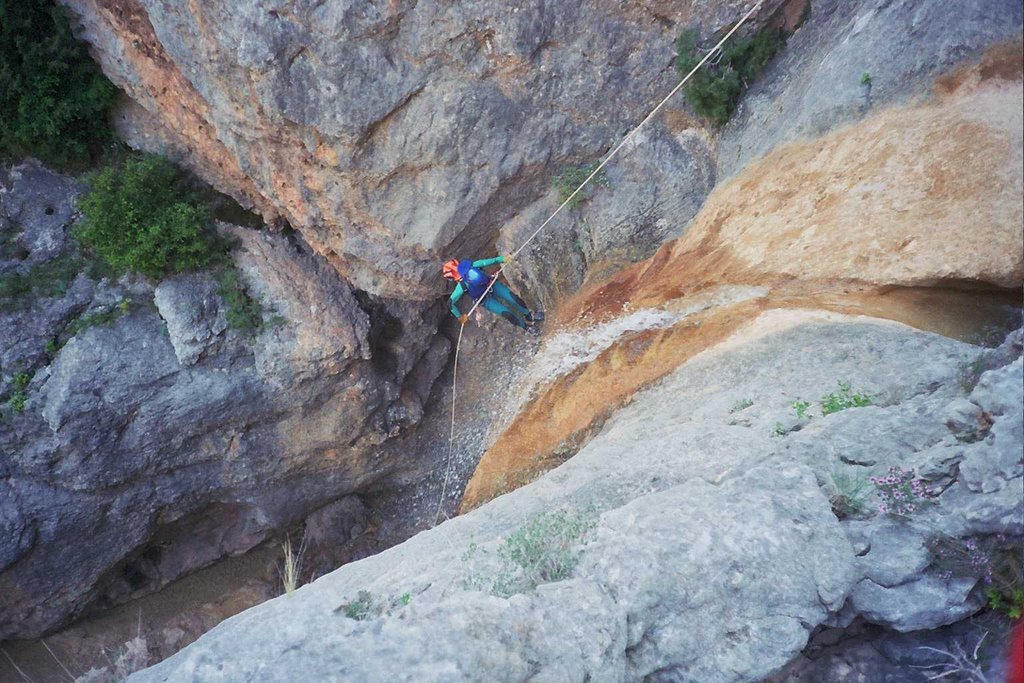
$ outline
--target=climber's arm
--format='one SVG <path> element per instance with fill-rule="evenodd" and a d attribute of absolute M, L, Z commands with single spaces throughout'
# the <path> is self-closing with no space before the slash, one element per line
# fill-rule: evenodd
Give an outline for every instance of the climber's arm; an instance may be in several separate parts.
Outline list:
<path fill-rule="evenodd" d="M 502 264 L 505 262 L 505 257 L 500 255 L 490 259 L 484 259 L 472 262 L 472 266 L 476 268 L 485 268 L 491 266 L 491 265 Z"/>
<path fill-rule="evenodd" d="M 464 288 L 460 285 L 456 285 L 455 289 L 450 296 L 449 302 L 451 314 L 457 318 L 461 318 L 462 315 L 459 310 L 457 304 L 458 301 L 462 296 L 464 292 Z"/>

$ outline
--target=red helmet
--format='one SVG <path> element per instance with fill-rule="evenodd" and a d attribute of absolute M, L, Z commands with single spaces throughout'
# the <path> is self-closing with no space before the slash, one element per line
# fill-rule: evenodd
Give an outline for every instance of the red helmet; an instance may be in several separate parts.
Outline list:
<path fill-rule="evenodd" d="M 450 280 L 457 281 L 461 280 L 461 276 L 458 269 L 458 259 L 452 259 L 446 262 L 445 262 L 442 268 L 442 273 L 444 277 Z"/>

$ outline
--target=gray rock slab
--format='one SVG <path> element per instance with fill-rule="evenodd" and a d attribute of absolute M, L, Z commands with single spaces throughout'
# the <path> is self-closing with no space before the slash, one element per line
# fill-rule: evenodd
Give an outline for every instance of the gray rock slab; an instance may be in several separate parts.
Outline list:
<path fill-rule="evenodd" d="M 808 21 L 792 36 L 785 50 L 747 94 L 724 131 L 719 152 L 718 170 L 720 178 L 730 177 L 750 161 L 764 155 L 781 143 L 803 138 L 813 138 L 859 118 L 873 108 L 900 104 L 917 97 L 928 95 L 937 76 L 964 61 L 980 58 L 984 50 L 994 43 L 1015 39 L 1020 34 L 1024 11 L 1016 0 L 950 3 L 939 0 L 854 0 L 814 0 Z M 870 83 L 861 83 L 864 74 L 870 75 Z"/>
<path fill-rule="evenodd" d="M 896 630 L 929 628 L 957 621 L 981 608 L 973 577 L 942 581 L 929 573 L 925 530 L 870 512 L 857 522 L 840 524 L 830 509 L 827 494 L 806 455 L 813 442 L 864 431 L 858 412 L 877 423 L 880 434 L 914 418 L 921 423 L 908 443 L 882 441 L 880 463 L 902 462 L 935 438 L 951 438 L 945 425 L 948 405 L 960 390 L 956 368 L 979 349 L 889 322 L 806 312 L 770 311 L 728 341 L 697 356 L 617 412 L 575 457 L 538 480 L 378 555 L 345 566 L 288 596 L 273 600 L 225 622 L 170 659 L 133 677 L 133 681 L 223 681 L 255 676 L 263 680 L 395 680 L 407 674 L 418 680 L 650 680 L 755 681 L 772 674 L 800 652 L 815 626 L 858 616 Z M 593 513 L 597 524 L 571 577 L 504 599 L 480 591 L 478 578 L 503 567 L 498 549 L 505 538 L 543 512 L 566 509 Z M 811 419 L 822 426 L 773 438 L 769 427 L 790 408 L 794 395 L 821 396 L 841 377 L 887 398 L 883 404 Z M 335 610 L 365 590 L 382 606 L 366 621 L 348 620 Z M 749 426 L 728 426 L 728 407 L 744 396 L 755 400 Z M 934 508 L 963 507 L 949 497 L 951 487 Z M 805 447 L 788 447 L 800 437 Z"/>

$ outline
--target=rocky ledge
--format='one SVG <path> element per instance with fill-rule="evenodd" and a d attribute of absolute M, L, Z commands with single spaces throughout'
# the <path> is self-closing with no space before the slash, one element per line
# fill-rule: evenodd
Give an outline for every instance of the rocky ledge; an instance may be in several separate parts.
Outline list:
<path fill-rule="evenodd" d="M 433 335 L 439 314 L 411 315 L 402 306 L 355 290 L 299 239 L 224 224 L 220 230 L 236 242 L 232 265 L 250 301 L 258 302 L 263 322 L 253 333 L 232 329 L 222 287 L 215 272 L 174 276 L 155 285 L 141 278 L 107 279 L 92 271 L 67 233 L 77 218 L 74 205 L 78 184 L 30 162 L 5 171 L 0 199 L 0 274 L 29 288 L 4 300 L 0 315 L 0 392 L 5 399 L 0 436 L 0 638 L 37 636 L 77 615 L 147 592 L 224 556 L 242 552 L 328 504 L 404 465 L 382 454 L 381 443 L 418 423 L 432 383 L 445 364 L 448 341 Z"/>
<path fill-rule="evenodd" d="M 995 535 L 1018 546 L 1024 531 L 1020 446 L 1024 439 L 1024 400 L 1020 332 L 996 350 L 986 350 L 882 320 L 800 311 L 768 311 L 723 342 L 694 357 L 620 410 L 574 458 L 536 481 L 372 558 L 349 564 L 311 584 L 232 618 L 165 662 L 131 677 L 131 681 L 333 680 L 758 681 L 782 669 L 819 631 L 867 623 L 910 634 L 963 620 L 983 608 L 985 587 L 979 575 L 945 571 L 934 549 L 935 538 L 955 544 L 978 543 Z M 889 476 L 906 472 L 915 510 L 888 508 L 884 485 L 870 485 L 866 504 L 843 508 L 841 480 Z M 840 381 L 866 400 L 830 413 L 813 400 L 836 392 Z M 811 397 L 809 410 L 794 420 L 792 403 Z"/>

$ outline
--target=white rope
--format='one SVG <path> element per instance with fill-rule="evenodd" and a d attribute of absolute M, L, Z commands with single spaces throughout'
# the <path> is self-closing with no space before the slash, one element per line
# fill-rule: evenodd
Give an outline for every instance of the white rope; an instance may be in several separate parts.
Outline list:
<path fill-rule="evenodd" d="M 688 81 L 761 6 L 764 0 L 758 0 L 723 37 L 682 79 L 651 111 L 637 126 L 633 128 L 587 177 L 522 244 L 511 253 L 511 258 L 515 259 L 530 242 L 548 226 L 551 222 L 619 152 L 661 109 Z M 444 482 L 434 522 L 436 526 L 442 509 L 450 472 L 454 440 L 457 366 L 463 332 L 466 322 L 461 322 L 456 349 L 452 383 L 452 404 L 450 438 Z M 477 298 L 463 319 L 468 320 L 491 290 L 506 266 L 507 262 L 501 265 L 489 282 L 482 296 Z"/>
<path fill-rule="evenodd" d="M 441 515 L 449 480 L 454 443 L 457 376 L 458 361 L 465 324 L 461 324 L 456 346 L 452 380 L 451 424 L 450 429 L 449 443 L 444 480 L 435 515 L 433 526 L 437 525 Z"/>

